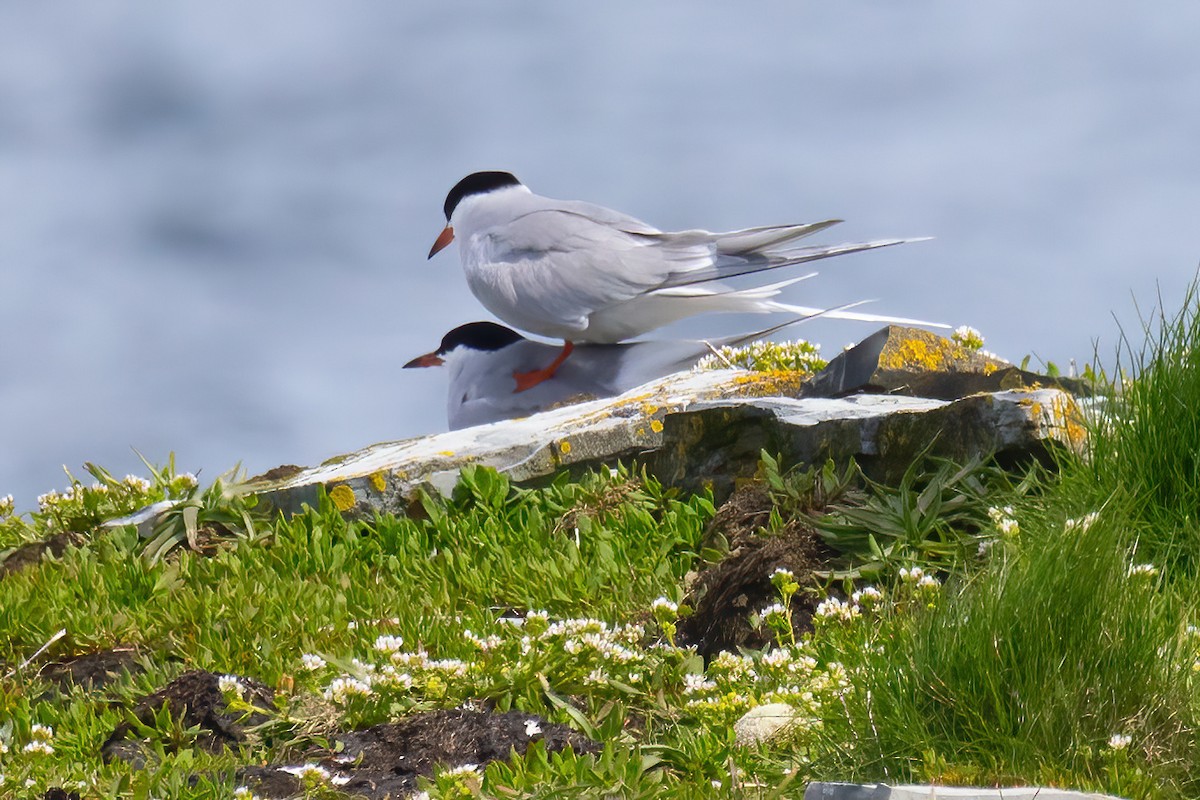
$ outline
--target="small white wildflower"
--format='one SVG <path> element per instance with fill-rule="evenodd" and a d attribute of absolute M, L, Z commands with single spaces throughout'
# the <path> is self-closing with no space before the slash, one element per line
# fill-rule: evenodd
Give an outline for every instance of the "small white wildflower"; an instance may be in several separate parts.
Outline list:
<path fill-rule="evenodd" d="M 350 698 L 356 696 L 366 697 L 372 695 L 372 689 L 366 682 L 353 678 L 336 678 L 324 692 L 325 698 L 340 704 L 345 702 Z"/>
<path fill-rule="evenodd" d="M 1003 518 L 996 523 L 998 529 L 1002 536 L 1012 537 L 1019 533 L 1019 524 L 1014 518 Z"/>
<path fill-rule="evenodd" d="M 531 738 L 535 736 L 540 735 L 543 731 L 537 719 L 531 718 L 525 721 L 525 732 L 526 736 Z"/>
<path fill-rule="evenodd" d="M 50 741 L 54 736 L 54 732 L 51 726 L 35 723 L 31 726 L 30 735 L 33 740 L 40 741 Z"/>
<path fill-rule="evenodd" d="M 718 686 L 714 681 L 708 680 L 701 674 L 689 673 L 684 675 L 684 683 L 683 690 L 684 694 L 694 694 L 700 692 L 715 690 Z"/>
<path fill-rule="evenodd" d="M 984 339 L 979 331 L 969 326 L 964 325 L 957 328 L 951 335 L 952 340 L 961 346 L 973 350 L 979 350 L 984 343 Z"/>
<path fill-rule="evenodd" d="M 855 604 L 848 604 L 836 597 L 829 597 L 820 603 L 815 612 L 815 616 L 842 622 L 849 622 L 860 616 L 860 608 Z"/>
<path fill-rule="evenodd" d="M 254 794 L 247 785 L 236 787 L 233 793 L 234 800 L 260 800 L 259 796 Z"/>
<path fill-rule="evenodd" d="M 1123 750 L 1128 747 L 1131 741 L 1131 737 L 1128 735 L 1117 733 L 1112 735 L 1108 741 L 1108 747 L 1114 750 Z"/>
<path fill-rule="evenodd" d="M 319 783 L 329 783 L 331 775 L 328 770 L 312 761 L 300 766 L 294 766 L 280 767 L 281 771 L 287 772 L 306 782 Z"/>
<path fill-rule="evenodd" d="M 899 571 L 899 576 L 902 581 L 906 583 L 917 584 L 925 576 L 921 567 L 913 567 L 911 568 L 901 568 Z"/>
<path fill-rule="evenodd" d="M 442 771 L 441 774 L 451 776 L 455 775 L 474 776 L 478 775 L 479 769 L 477 764 L 466 763 L 459 766 Z"/>
<path fill-rule="evenodd" d="M 778 580 L 794 581 L 794 573 L 790 570 L 782 567 L 778 567 L 772 572 L 771 579 L 772 583 L 774 583 Z"/>
<path fill-rule="evenodd" d="M 198 479 L 192 472 L 184 472 L 176 475 L 173 480 L 174 483 L 178 483 L 182 488 L 195 488 L 198 484 Z"/>
<path fill-rule="evenodd" d="M 660 596 L 659 598 L 655 599 L 651 605 L 651 610 L 656 616 L 661 610 L 665 615 L 674 616 L 678 614 L 678 605 L 664 596 Z"/>
<path fill-rule="evenodd" d="M 926 575 L 921 577 L 917 584 L 917 589 L 938 589 L 941 585 L 939 580 L 932 576 Z"/>
<path fill-rule="evenodd" d="M 350 776 L 334 775 L 329 780 L 330 784 L 334 786 L 340 786 L 348 784 L 351 780 Z"/>
<path fill-rule="evenodd" d="M 10 494 L 0 498 L 0 520 L 1 520 L 11 515 L 15 509 L 15 503 L 13 495 Z"/>
<path fill-rule="evenodd" d="M 1100 512 L 1091 512 L 1080 518 L 1071 518 L 1067 519 L 1064 525 L 1064 530 L 1068 531 L 1077 530 L 1082 533 L 1087 531 L 1090 527 L 1098 518 Z"/>
<path fill-rule="evenodd" d="M 773 619 L 788 619 L 788 612 L 785 606 L 780 603 L 774 603 L 760 611 L 759 616 L 765 621 L 769 621 Z"/>
<path fill-rule="evenodd" d="M 1129 577 L 1146 578 L 1155 578 L 1159 573 L 1158 568 L 1152 564 L 1146 563 L 1130 566 L 1128 573 Z"/>
<path fill-rule="evenodd" d="M 244 685 L 238 677 L 233 675 L 221 675 L 218 679 L 218 689 L 224 695 L 234 694 L 239 698 L 243 697 L 245 689 Z"/>
<path fill-rule="evenodd" d="M 988 554 L 995 545 L 995 539 L 984 539 L 979 542 L 977 550 L 977 554 L 982 557 Z"/>
<path fill-rule="evenodd" d="M 585 685 L 596 686 L 604 686 L 608 684 L 609 680 L 609 675 L 601 668 L 594 668 L 588 675 L 584 677 L 584 681 Z"/>
<path fill-rule="evenodd" d="M 325 660 L 317 654 L 306 653 L 301 656 L 301 664 L 303 669 L 310 671 L 317 671 L 325 668 L 327 664 Z"/>
<path fill-rule="evenodd" d="M 883 602 L 883 594 L 875 587 L 869 585 L 854 592 L 851 597 L 852 602 L 866 608 L 872 608 Z"/>
<path fill-rule="evenodd" d="M 359 622 L 352 620 L 347 623 L 347 630 L 357 630 Z"/>
<path fill-rule="evenodd" d="M 382 653 L 393 653 L 399 651 L 403 645 L 403 640 L 400 636 L 386 635 L 381 635 L 376 638 L 374 645 L 374 649 Z"/>
<path fill-rule="evenodd" d="M 998 524 L 1002 519 L 1014 517 L 1014 509 L 1010 506 L 1004 506 L 1002 507 L 990 507 L 987 512 L 989 517 L 993 522 Z"/>
<path fill-rule="evenodd" d="M 55 752 L 53 747 L 48 741 L 38 740 L 27 743 L 23 748 L 23 752 L 28 753 L 34 753 L 46 755 L 50 755 Z"/>
<path fill-rule="evenodd" d="M 139 476 L 131 475 L 126 475 L 123 482 L 127 487 L 143 492 L 148 492 L 152 485 L 148 480 Z"/>

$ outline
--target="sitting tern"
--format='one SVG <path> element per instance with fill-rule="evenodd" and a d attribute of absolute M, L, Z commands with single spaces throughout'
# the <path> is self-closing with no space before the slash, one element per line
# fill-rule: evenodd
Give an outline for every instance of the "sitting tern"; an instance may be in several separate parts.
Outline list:
<path fill-rule="evenodd" d="M 559 346 L 527 339 L 511 329 L 493 322 L 471 322 L 455 328 L 444 336 L 437 350 L 408 361 L 403 368 L 446 366 L 449 371 L 447 414 L 450 430 L 524 416 L 566 404 L 616 396 L 655 379 L 690 369 L 704 356 L 724 346 L 740 346 L 812 317 L 807 315 L 761 331 L 718 338 L 710 341 L 694 340 L 639 341 L 616 344 L 579 344 L 551 381 L 545 381 L 519 393 L 514 392 L 514 373 L 534 369 L 553 357 Z"/>
<path fill-rule="evenodd" d="M 586 202 L 557 200 L 536 195 L 509 172 L 491 171 L 469 174 L 450 190 L 443 205 L 447 224 L 430 250 L 429 259 L 457 239 L 468 286 L 483 305 L 505 323 L 532 333 L 565 341 L 561 350 L 548 365 L 518 374 L 518 391 L 528 389 L 553 376 L 578 343 L 617 343 L 686 317 L 705 312 L 786 312 L 807 316 L 821 310 L 773 301 L 781 288 L 802 278 L 750 289 L 733 289 L 718 280 L 916 240 L 894 239 L 828 246 L 799 247 L 795 241 L 841 222 L 833 219 L 814 223 L 758 227 L 718 234 L 700 229 L 667 233 L 625 214 Z M 825 316 L 844 319 L 930 325 L 918 320 L 830 310 Z"/>

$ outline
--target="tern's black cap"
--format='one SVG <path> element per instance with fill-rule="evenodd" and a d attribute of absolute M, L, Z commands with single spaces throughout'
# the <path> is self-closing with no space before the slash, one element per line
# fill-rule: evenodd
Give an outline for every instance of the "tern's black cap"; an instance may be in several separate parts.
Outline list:
<path fill-rule="evenodd" d="M 467 196 L 486 193 L 497 189 L 515 185 L 520 185 L 520 181 L 511 173 L 500 171 L 485 171 L 473 173 L 462 179 L 451 189 L 446 198 L 444 206 L 445 216 L 448 222 L 456 206 Z"/>
<path fill-rule="evenodd" d="M 481 351 L 496 351 L 522 340 L 524 337 L 511 329 L 493 322 L 482 321 L 464 324 L 451 330 L 444 336 L 436 353 L 441 356 L 460 346 L 464 346 Z"/>

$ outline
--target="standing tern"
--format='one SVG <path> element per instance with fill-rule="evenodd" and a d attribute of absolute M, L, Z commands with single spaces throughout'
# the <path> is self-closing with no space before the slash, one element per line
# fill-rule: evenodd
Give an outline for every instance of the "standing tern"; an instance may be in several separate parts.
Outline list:
<path fill-rule="evenodd" d="M 708 340 L 641 341 L 616 344 L 580 344 L 552 380 L 544 381 L 523 392 L 514 392 L 514 373 L 534 369 L 554 356 L 559 346 L 527 339 L 515 331 L 493 322 L 473 322 L 456 327 L 443 337 L 437 350 L 410 360 L 403 368 L 448 366 L 447 418 L 451 430 L 524 416 L 569 403 L 616 396 L 645 383 L 693 367 L 702 357 L 724 346 L 737 346 L 765 337 L 778 330 L 812 317 L 808 315 L 760 331 Z"/>
<path fill-rule="evenodd" d="M 828 246 L 798 247 L 797 240 L 841 222 L 833 219 L 814 223 L 758 227 L 723 233 L 694 230 L 667 233 L 623 213 L 581 201 L 557 200 L 536 195 L 509 172 L 476 172 L 462 179 L 449 191 L 443 207 L 447 223 L 430 250 L 429 259 L 457 239 L 468 286 L 485 307 L 503 321 L 525 331 L 565 341 L 563 347 L 549 365 L 523 372 L 518 378 L 518 390 L 524 391 L 553 376 L 571 353 L 575 343 L 617 343 L 680 319 L 704 312 L 787 312 L 807 316 L 820 310 L 771 300 L 789 281 L 751 289 L 733 289 L 718 280 L 916 240 L 894 239 Z M 830 311 L 826 317 L 907 324 L 934 324 L 904 318 Z"/>

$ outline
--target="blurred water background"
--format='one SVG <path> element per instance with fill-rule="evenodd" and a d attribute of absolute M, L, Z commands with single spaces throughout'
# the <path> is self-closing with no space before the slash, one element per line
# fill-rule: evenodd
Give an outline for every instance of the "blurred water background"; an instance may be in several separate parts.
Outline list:
<path fill-rule="evenodd" d="M 1161 289 L 1169 307 L 1195 274 L 1200 248 L 1200 3 L 1176 0 L 1140 7 L 1114 2 L 813 2 L 385 3 L 77 0 L 57 3 L 0 2 L 0 495 L 12 492 L 22 510 L 90 459 L 120 474 L 145 471 L 132 449 L 210 479 L 238 463 L 252 473 L 284 463 L 309 464 L 368 444 L 443 430 L 445 377 L 432 370 L 400 371 L 403 361 L 431 349 L 451 326 L 487 316 L 464 286 L 456 247 L 426 263 L 448 187 L 475 169 L 510 169 L 538 193 L 608 204 L 662 227 L 723 229 L 840 217 L 848 222 L 820 236 L 822 242 L 930 234 L 934 241 L 821 262 L 821 276 L 788 291 L 795 303 L 831 304 L 875 296 L 875 311 L 976 326 L 990 349 L 1016 361 L 1028 353 L 1063 364 L 1112 354 L 1119 328 L 1137 329 L 1133 299 L 1150 306 Z M 799 331 L 831 355 L 875 326 L 821 321 Z M 661 335 L 703 336 L 761 327 L 764 317 L 708 317 L 673 326 Z"/>

